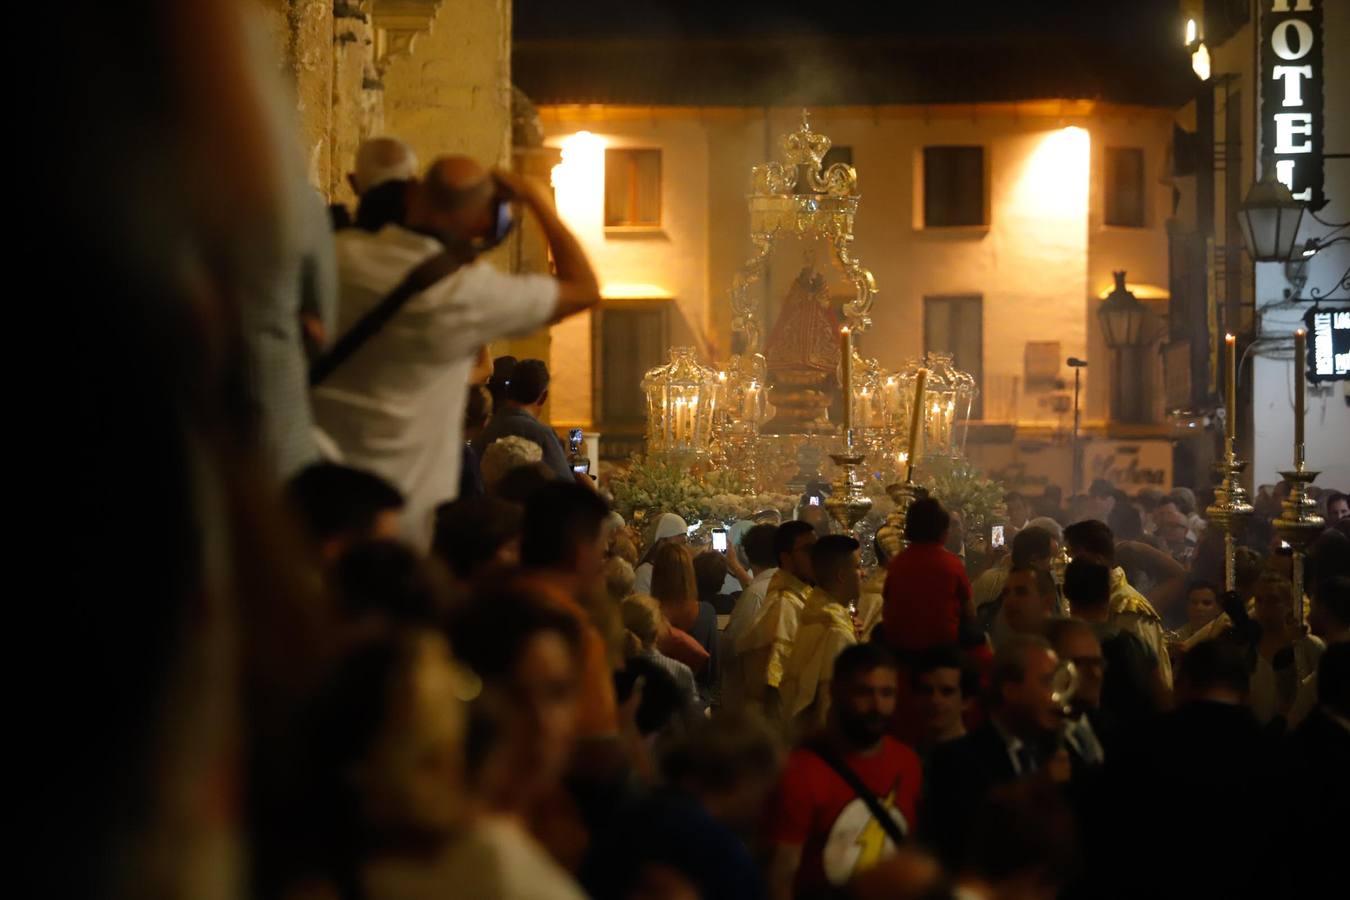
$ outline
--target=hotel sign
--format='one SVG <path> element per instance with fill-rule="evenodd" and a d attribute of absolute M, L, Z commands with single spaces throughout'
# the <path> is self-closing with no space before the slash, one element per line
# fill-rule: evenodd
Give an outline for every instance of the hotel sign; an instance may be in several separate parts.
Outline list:
<path fill-rule="evenodd" d="M 1323 65 L 1322 0 L 1263 0 L 1261 60 L 1261 144 L 1265 153 L 1274 155 L 1277 178 L 1290 189 L 1296 199 L 1305 201 L 1313 211 L 1321 209 L 1327 203 L 1323 190 Z"/>

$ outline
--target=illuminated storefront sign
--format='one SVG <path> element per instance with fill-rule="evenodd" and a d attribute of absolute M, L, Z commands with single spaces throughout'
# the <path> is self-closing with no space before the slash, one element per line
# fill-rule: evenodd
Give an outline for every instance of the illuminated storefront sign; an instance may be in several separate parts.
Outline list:
<path fill-rule="evenodd" d="M 1309 333 L 1308 364 L 1307 378 L 1314 382 L 1350 379 L 1350 308 L 1328 309 L 1314 308 L 1303 317 Z"/>
<path fill-rule="evenodd" d="M 1265 0 L 1261 22 L 1263 38 L 1261 53 L 1261 111 L 1262 145 L 1266 153 L 1273 155 L 1278 179 L 1289 187 L 1295 198 L 1307 202 L 1312 210 L 1320 210 L 1327 203 L 1323 190 L 1323 63 L 1322 0 Z"/>

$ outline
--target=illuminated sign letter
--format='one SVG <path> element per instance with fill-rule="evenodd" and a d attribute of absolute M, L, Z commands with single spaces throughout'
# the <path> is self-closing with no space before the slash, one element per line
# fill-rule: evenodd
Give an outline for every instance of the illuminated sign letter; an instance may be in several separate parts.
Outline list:
<path fill-rule="evenodd" d="M 1298 19 L 1286 19 L 1274 28 L 1271 38 L 1271 44 L 1277 56 L 1283 60 L 1292 61 L 1300 59 L 1305 56 L 1312 50 L 1313 44 L 1312 28 L 1306 23 Z M 1297 50 L 1290 47 L 1289 32 L 1292 27 L 1297 39 Z"/>
<path fill-rule="evenodd" d="M 1311 153 L 1311 144 L 1306 140 L 1298 144 L 1293 143 L 1296 135 L 1310 136 L 1312 129 L 1312 113 L 1280 113 L 1273 116 L 1276 126 L 1276 142 L 1273 150 L 1274 154 Z"/>
<path fill-rule="evenodd" d="M 1277 81 L 1284 79 L 1284 91 L 1283 106 L 1302 106 L 1301 78 L 1312 78 L 1312 69 L 1311 65 L 1295 66 L 1277 66 L 1273 68 L 1273 79 Z"/>

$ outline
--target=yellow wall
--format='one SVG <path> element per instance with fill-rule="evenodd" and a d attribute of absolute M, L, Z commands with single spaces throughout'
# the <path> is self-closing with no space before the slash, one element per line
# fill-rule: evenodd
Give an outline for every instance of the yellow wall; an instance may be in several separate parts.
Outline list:
<path fill-rule="evenodd" d="M 563 147 L 563 167 L 554 186 L 560 212 L 579 237 L 597 267 L 604 295 L 611 300 L 663 297 L 671 300 L 671 341 L 702 346 L 715 339 L 722 359 L 727 354 L 726 329 L 716 338 L 710 323 L 708 263 L 709 219 L 707 206 L 709 173 L 708 142 L 704 128 L 697 120 L 661 118 L 623 123 L 622 127 L 581 118 L 564 126 L 545 121 L 546 145 Z M 603 226 L 604 148 L 662 148 L 662 222 L 659 229 L 639 231 L 607 231 Z M 552 328 L 553 423 L 558 427 L 589 426 L 593 421 L 591 316 L 585 313 Z M 594 139 L 564 146 L 563 139 L 580 131 L 590 131 Z"/>
<path fill-rule="evenodd" d="M 426 33 L 413 40 L 412 52 L 389 59 L 383 77 L 385 89 L 384 114 L 388 132 L 409 142 L 422 162 L 443 154 L 466 154 L 492 166 L 510 164 L 510 66 L 511 0 L 458 0 L 440 3 Z"/>

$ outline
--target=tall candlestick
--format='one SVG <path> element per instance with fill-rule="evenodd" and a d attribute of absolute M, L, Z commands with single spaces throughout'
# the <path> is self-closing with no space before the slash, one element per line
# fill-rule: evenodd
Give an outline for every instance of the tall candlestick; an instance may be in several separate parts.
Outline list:
<path fill-rule="evenodd" d="M 928 373 L 927 368 L 920 368 L 917 373 L 912 410 L 911 425 L 909 439 L 906 479 L 907 483 L 912 480 L 913 469 L 917 458 L 920 429 L 924 411 L 924 395 Z"/>
<path fill-rule="evenodd" d="M 1227 355 L 1226 380 L 1226 417 L 1225 421 L 1226 429 L 1226 452 L 1231 452 L 1234 446 L 1236 438 L 1236 337 L 1232 334 L 1225 334 L 1225 346 Z"/>
<path fill-rule="evenodd" d="M 1301 328 L 1295 331 L 1295 353 L 1294 370 L 1295 404 L 1294 414 L 1295 466 L 1300 468 L 1304 463 L 1304 438 L 1306 363 L 1306 330 Z"/>
<path fill-rule="evenodd" d="M 843 422 L 847 437 L 851 442 L 851 433 L 853 428 L 852 359 L 851 330 L 849 326 L 845 325 L 840 329 L 840 340 L 842 360 L 842 381 L 841 385 L 843 396 Z"/>

